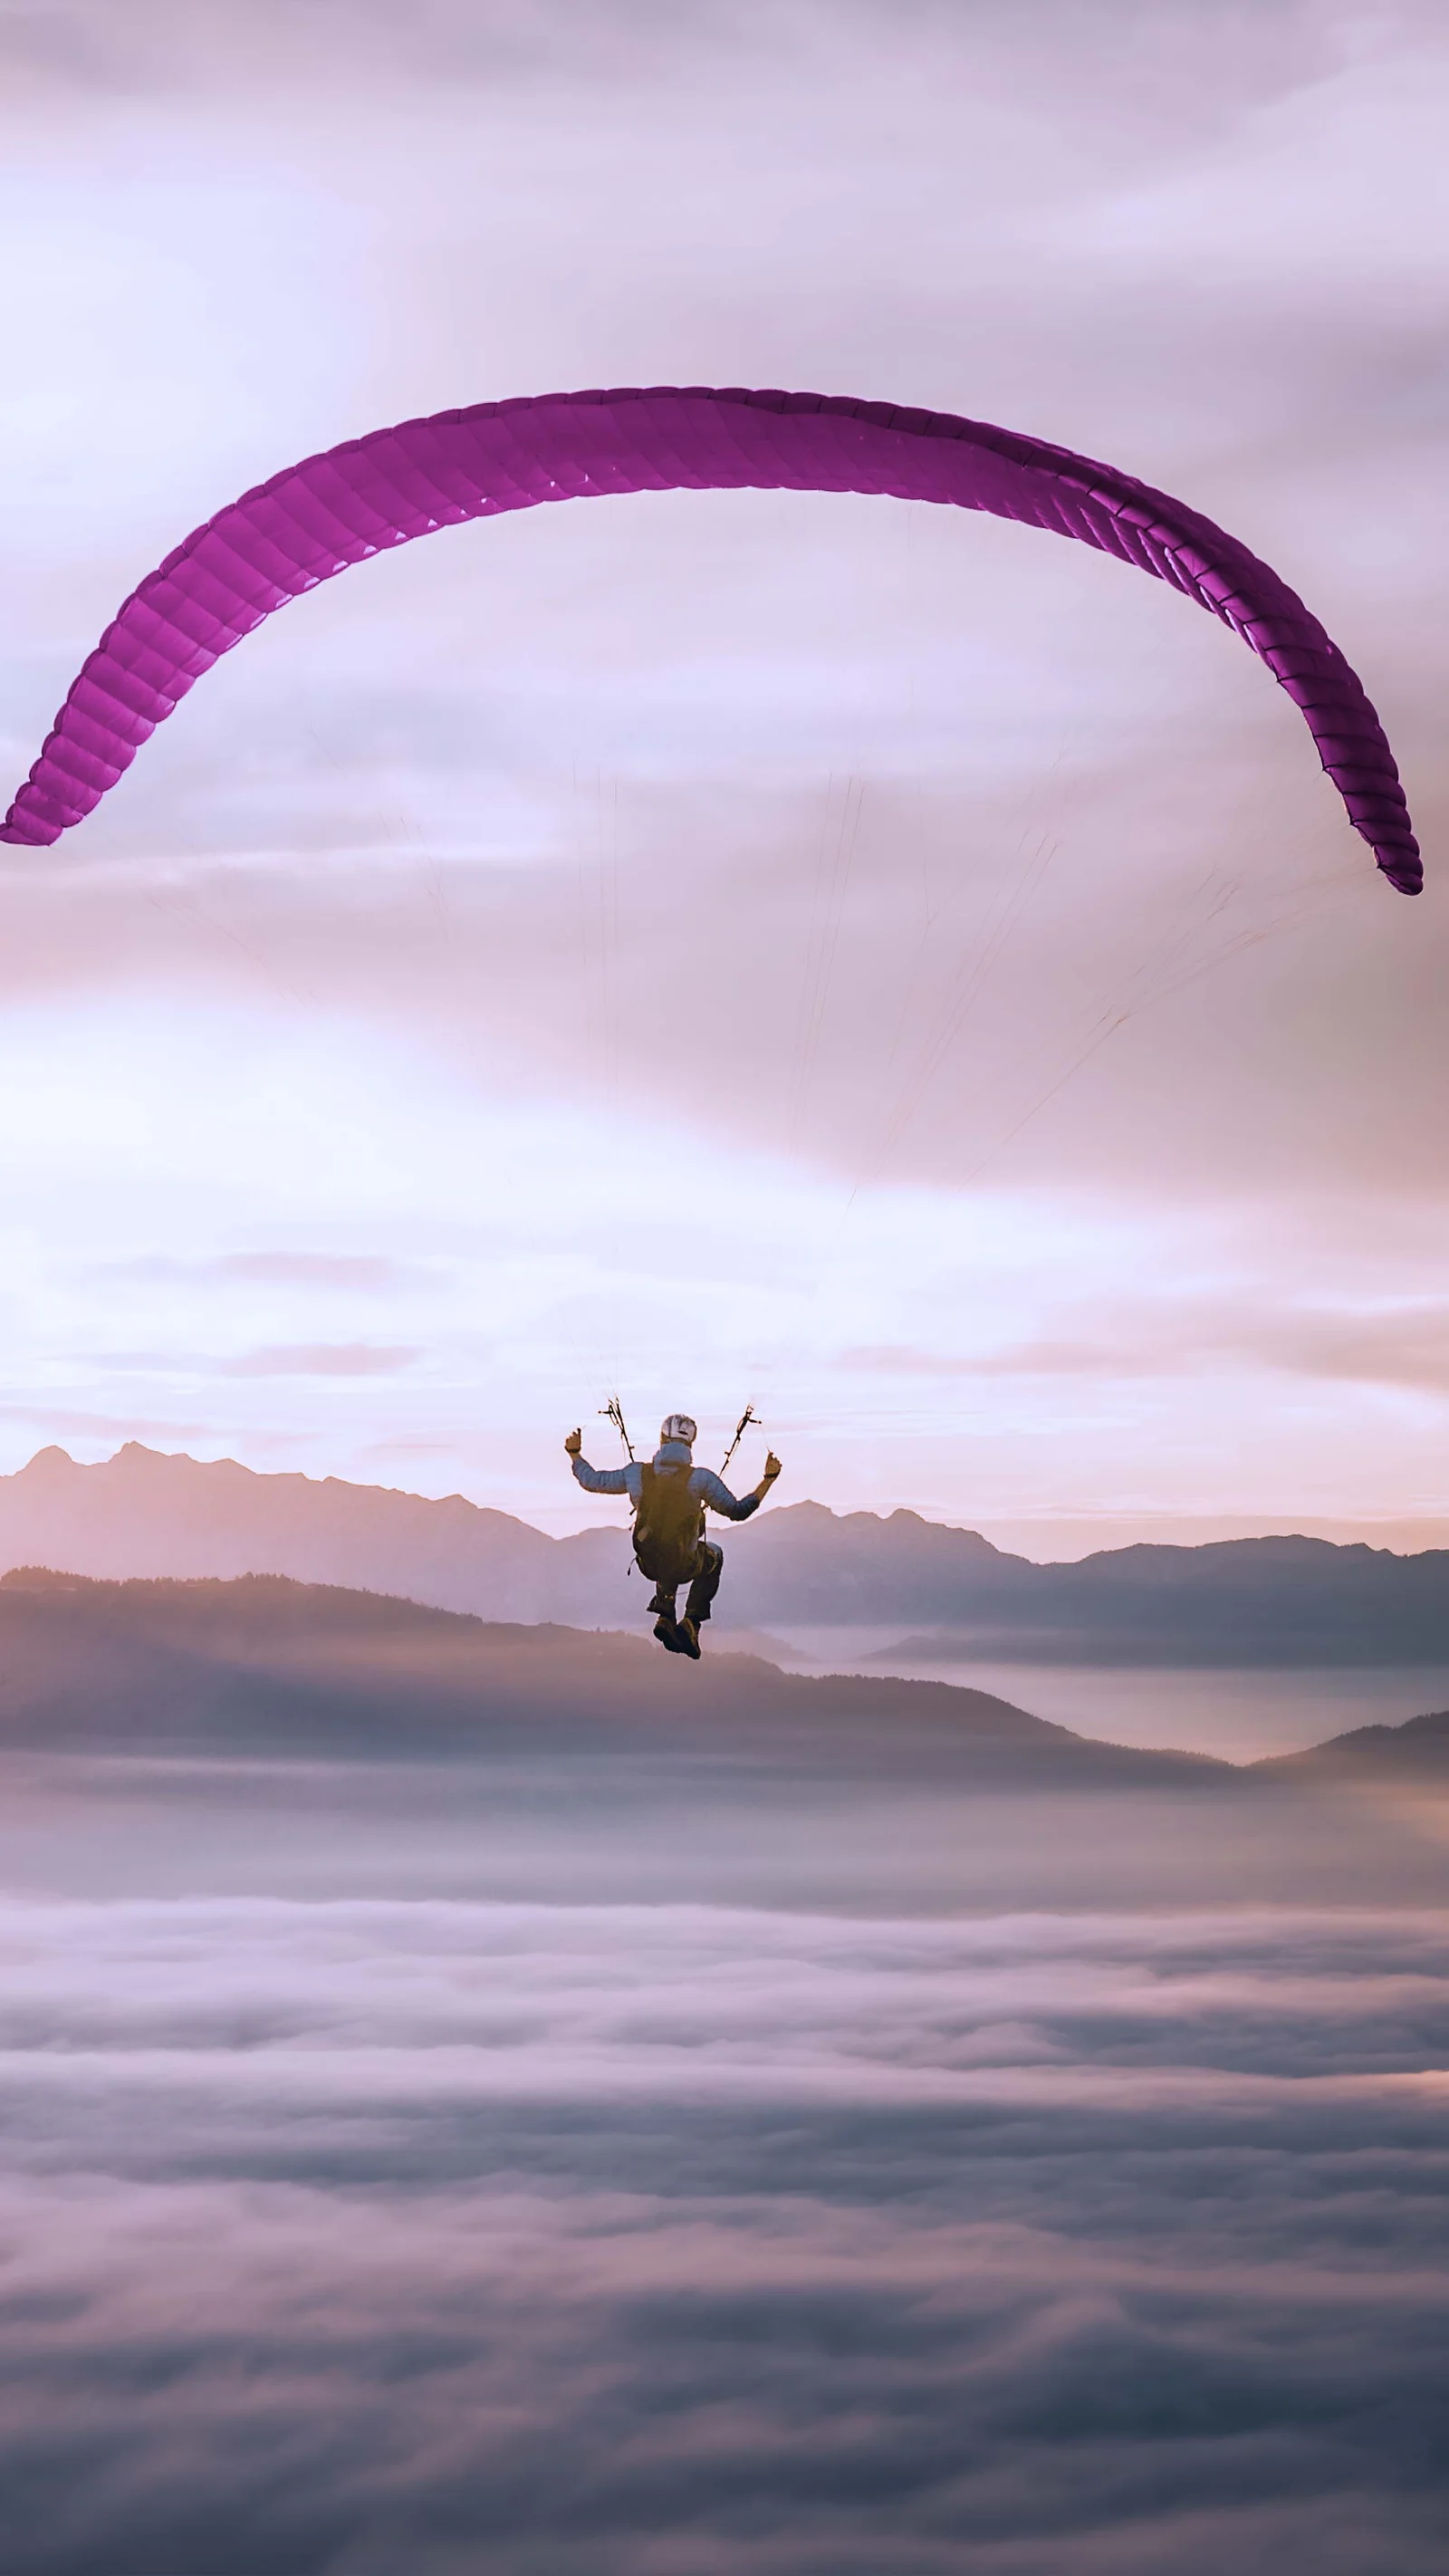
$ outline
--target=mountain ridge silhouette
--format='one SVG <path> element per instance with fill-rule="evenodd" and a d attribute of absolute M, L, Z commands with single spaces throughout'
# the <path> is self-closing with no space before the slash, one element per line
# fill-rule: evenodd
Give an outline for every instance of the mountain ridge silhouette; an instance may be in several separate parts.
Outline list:
<path fill-rule="evenodd" d="M 724 1532 L 727 1582 L 720 1607 L 732 1628 L 896 1627 L 923 1658 L 945 1646 L 990 1660 L 1240 1667 L 1449 1662 L 1449 1550 L 1412 1555 L 1299 1535 L 1214 1541 L 1193 1548 L 1140 1544 L 1064 1564 L 1042 1564 L 1002 1551 L 980 1534 L 907 1512 L 837 1514 L 811 1500 L 773 1505 L 745 1527 Z M 153 1451 L 134 1441 L 92 1466 L 50 1446 L 0 1483 L 0 1567 L 42 1563 L 97 1579 L 287 1575 L 298 1581 L 372 1590 L 494 1620 L 587 1627 L 642 1626 L 644 1596 L 630 1585 L 628 1535 L 617 1512 L 599 1528 L 556 1539 L 518 1518 L 455 1495 L 445 1498 Z"/>

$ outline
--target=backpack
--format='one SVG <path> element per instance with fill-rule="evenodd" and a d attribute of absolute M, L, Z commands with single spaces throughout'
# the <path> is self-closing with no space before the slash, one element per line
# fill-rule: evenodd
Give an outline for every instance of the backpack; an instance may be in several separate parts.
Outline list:
<path fill-rule="evenodd" d="M 633 1536 L 634 1552 L 642 1573 L 657 1585 L 674 1586 L 693 1577 L 704 1525 L 704 1506 L 690 1491 L 690 1470 L 680 1469 L 660 1473 L 647 1464 L 642 1467 L 642 1490 L 636 1513 Z"/>

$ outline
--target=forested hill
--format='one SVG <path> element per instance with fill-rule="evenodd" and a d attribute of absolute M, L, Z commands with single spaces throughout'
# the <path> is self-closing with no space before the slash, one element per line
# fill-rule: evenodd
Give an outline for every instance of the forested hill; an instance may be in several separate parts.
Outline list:
<path fill-rule="evenodd" d="M 1146 1790 L 1253 1798 L 1258 1791 L 1449 1786 L 1449 1715 L 1361 1729 L 1298 1755 L 1237 1768 L 1206 1756 L 1126 1747 L 1078 1735 L 992 1694 L 933 1681 L 789 1675 L 757 1657 L 711 1652 L 700 1666 L 665 1656 L 644 1639 L 537 1624 L 492 1623 L 380 1595 L 298 1584 L 285 1577 L 108 1582 L 24 1567 L 0 1578 L 0 1751 L 396 1761 L 439 1757 L 572 1765 L 590 1754 L 646 1766 L 728 1765 L 781 1788 L 791 1776 L 1022 1791 Z"/>
<path fill-rule="evenodd" d="M 996 1660 L 1221 1665 L 1449 1662 L 1449 1552 L 1408 1555 L 1290 1535 L 1191 1547 L 1138 1546 L 1047 1566 L 1001 1552 L 978 1534 L 904 1513 L 835 1515 L 814 1501 L 774 1506 L 725 1536 L 728 1586 L 720 1606 L 731 1626 L 755 1629 L 850 1626 L 918 1632 L 926 1646 L 946 1636 Z M 442 1500 L 297 1474 L 258 1474 L 231 1461 L 204 1463 L 130 1444 L 105 1463 L 85 1467 L 52 1447 L 0 1483 L 0 1567 L 39 1563 L 97 1577 L 229 1577 L 258 1572 L 381 1592 L 494 1620 L 589 1627 L 642 1625 L 642 1594 L 626 1580 L 630 1551 L 619 1505 L 600 1506 L 600 1527 L 556 1541 L 523 1521 L 456 1496 Z"/>
<path fill-rule="evenodd" d="M 510 1761 L 600 1753 L 658 1761 L 749 1762 L 778 1784 L 794 1769 L 1023 1789 L 1237 1787 L 1245 1776 L 1203 1756 L 1125 1748 L 1085 1739 L 989 1694 L 935 1682 L 787 1675 L 763 1660 L 724 1653 L 692 1665 L 641 1639 L 540 1625 L 491 1623 L 401 1600 L 263 1576 L 232 1580 L 102 1582 L 26 1567 L 0 1579 L 0 1750 L 370 1758 L 489 1756 Z"/>

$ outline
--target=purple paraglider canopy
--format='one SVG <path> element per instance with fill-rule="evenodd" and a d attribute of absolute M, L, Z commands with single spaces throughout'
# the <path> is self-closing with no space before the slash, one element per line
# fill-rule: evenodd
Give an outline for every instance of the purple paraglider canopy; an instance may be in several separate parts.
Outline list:
<path fill-rule="evenodd" d="M 197 529 L 133 592 L 86 661 L 0 834 L 8 842 L 47 846 L 93 809 L 158 725 L 213 663 L 285 602 L 385 548 L 460 522 L 555 501 L 651 489 L 783 488 L 882 495 L 980 510 L 1081 540 L 1172 584 L 1235 629 L 1299 705 L 1352 821 L 1392 884 L 1409 895 L 1422 889 L 1420 856 L 1389 744 L 1357 675 L 1300 599 L 1269 567 L 1207 519 L 1136 479 L 1055 446 L 961 418 L 843 398 L 769 391 L 658 388 L 584 392 L 478 405 L 385 429 L 289 467 Z"/>

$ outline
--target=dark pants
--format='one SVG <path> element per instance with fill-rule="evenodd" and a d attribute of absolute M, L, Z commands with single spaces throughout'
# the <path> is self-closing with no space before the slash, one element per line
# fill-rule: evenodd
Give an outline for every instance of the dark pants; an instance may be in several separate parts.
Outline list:
<path fill-rule="evenodd" d="M 704 1539 L 700 1544 L 686 1601 L 685 1616 L 700 1624 L 710 1619 L 712 1602 L 718 1590 L 723 1567 L 723 1550 Z M 670 1617 L 675 1615 L 677 1586 L 661 1583 L 656 1584 L 651 1611 Z"/>

